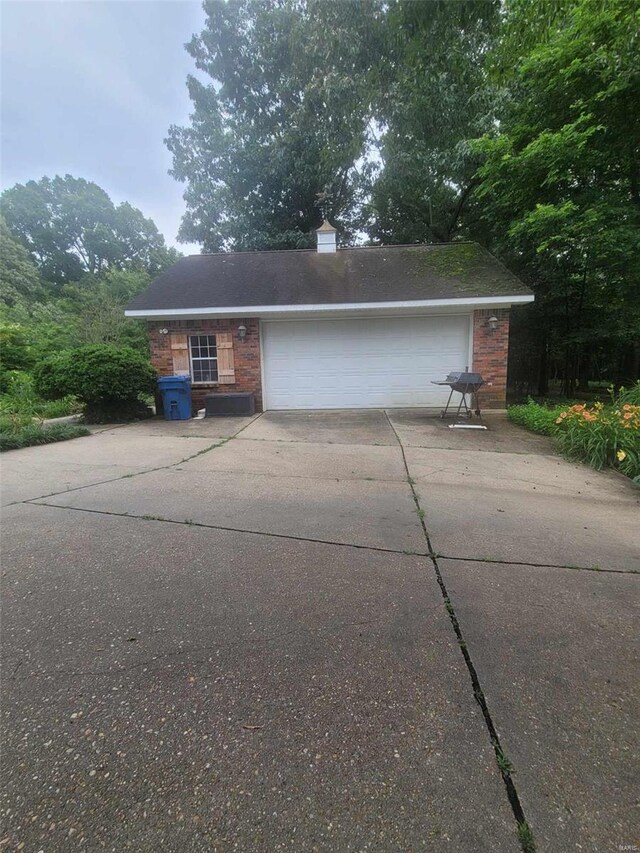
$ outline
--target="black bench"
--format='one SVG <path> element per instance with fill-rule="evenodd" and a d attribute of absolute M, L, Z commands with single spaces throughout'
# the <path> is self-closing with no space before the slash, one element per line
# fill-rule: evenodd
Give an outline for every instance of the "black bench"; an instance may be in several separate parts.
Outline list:
<path fill-rule="evenodd" d="M 237 393 L 218 393 L 205 395 L 205 417 L 226 416 L 249 416 L 255 414 L 255 398 L 253 393 L 247 392 L 241 392 Z"/>

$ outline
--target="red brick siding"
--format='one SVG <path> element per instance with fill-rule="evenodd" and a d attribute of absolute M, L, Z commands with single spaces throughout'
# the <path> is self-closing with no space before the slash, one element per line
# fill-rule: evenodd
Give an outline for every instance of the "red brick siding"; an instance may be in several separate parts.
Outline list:
<path fill-rule="evenodd" d="M 473 371 L 481 374 L 485 382 L 480 393 L 480 405 L 485 408 L 506 408 L 507 371 L 509 336 L 509 309 L 484 309 L 474 311 L 473 320 Z M 498 320 L 498 327 L 492 331 L 488 325 L 488 319 L 494 315 Z"/>
<path fill-rule="evenodd" d="M 237 318 L 221 320 L 203 319 L 199 320 L 152 321 L 148 323 L 152 362 L 160 375 L 172 375 L 173 369 L 170 336 L 171 331 L 189 334 L 212 334 L 223 331 L 231 331 L 234 341 L 234 362 L 236 383 L 227 385 L 194 385 L 192 391 L 194 402 L 198 408 L 203 408 L 205 394 L 218 392 L 249 391 L 255 394 L 257 411 L 262 411 L 261 358 L 260 347 L 259 318 Z M 473 311 L 473 371 L 481 373 L 485 381 L 481 394 L 481 405 L 485 408 L 504 408 L 506 404 L 507 367 L 509 335 L 509 309 L 485 309 Z M 247 336 L 244 342 L 237 340 L 237 329 L 242 323 L 247 327 Z M 489 329 L 487 321 L 492 316 L 498 317 L 498 328 L 494 331 Z M 158 332 L 163 328 L 168 328 L 169 334 L 163 335 Z"/>
<path fill-rule="evenodd" d="M 257 411 L 262 411 L 261 359 L 260 348 L 259 319 L 236 318 L 236 319 L 215 320 L 211 319 L 193 320 L 152 321 L 148 323 L 151 357 L 152 363 L 160 375 L 173 375 L 173 365 L 170 341 L 170 333 L 199 334 L 214 334 L 218 332 L 232 332 L 233 338 L 235 384 L 192 385 L 192 397 L 197 408 L 203 408 L 205 395 L 212 393 L 254 392 Z M 237 340 L 237 331 L 240 324 L 246 325 L 247 335 L 244 341 Z M 169 329 L 169 334 L 160 334 L 159 329 Z"/>

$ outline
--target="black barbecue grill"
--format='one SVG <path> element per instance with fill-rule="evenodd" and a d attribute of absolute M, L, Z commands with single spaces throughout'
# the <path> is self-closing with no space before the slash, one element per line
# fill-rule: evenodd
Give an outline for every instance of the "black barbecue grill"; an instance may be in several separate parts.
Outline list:
<path fill-rule="evenodd" d="M 478 399 L 478 390 L 485 383 L 479 373 L 459 372 L 450 372 L 444 381 L 433 381 L 432 384 L 441 385 L 448 385 L 451 390 L 445 409 L 441 411 L 441 419 L 447 416 L 452 396 L 454 391 L 460 393 L 461 397 L 456 412 L 456 416 L 459 417 L 463 407 L 467 417 L 471 418 L 473 413 L 473 401 L 475 396 L 475 413 L 479 418 L 481 414 Z M 471 408 L 468 406 L 466 398 L 468 394 L 470 396 L 471 404 Z"/>

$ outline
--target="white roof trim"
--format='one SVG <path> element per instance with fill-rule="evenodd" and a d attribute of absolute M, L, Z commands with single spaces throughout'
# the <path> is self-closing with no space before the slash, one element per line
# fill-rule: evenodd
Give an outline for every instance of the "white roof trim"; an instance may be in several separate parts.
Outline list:
<path fill-rule="evenodd" d="M 518 304 L 525 304 L 534 301 L 534 295 L 523 295 L 417 300 L 349 303 L 248 306 L 197 308 L 125 310 L 125 316 L 141 319 L 208 316 L 228 316 L 243 317 L 279 314 L 312 313 L 317 312 L 332 313 L 398 309 L 456 308 L 460 307 L 475 308 L 503 307 Z"/>

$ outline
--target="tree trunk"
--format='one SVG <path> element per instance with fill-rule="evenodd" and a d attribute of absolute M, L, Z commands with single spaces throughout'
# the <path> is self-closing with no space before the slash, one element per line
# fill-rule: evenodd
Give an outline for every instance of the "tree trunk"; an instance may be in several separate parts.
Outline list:
<path fill-rule="evenodd" d="M 563 393 L 566 397 L 570 397 L 574 395 L 576 390 L 576 382 L 578 371 L 578 361 L 576 349 L 576 344 L 565 344 L 563 371 Z"/>
<path fill-rule="evenodd" d="M 538 364 L 538 371 L 537 392 L 539 396 L 546 396 L 548 393 L 548 353 L 546 340 L 544 341 L 540 350 Z"/>
<path fill-rule="evenodd" d="M 589 385 L 589 381 L 591 378 L 591 354 L 588 346 L 584 346 L 578 356 L 578 367 L 577 371 L 578 385 L 577 384 L 578 390 L 584 391 L 588 391 Z"/>

